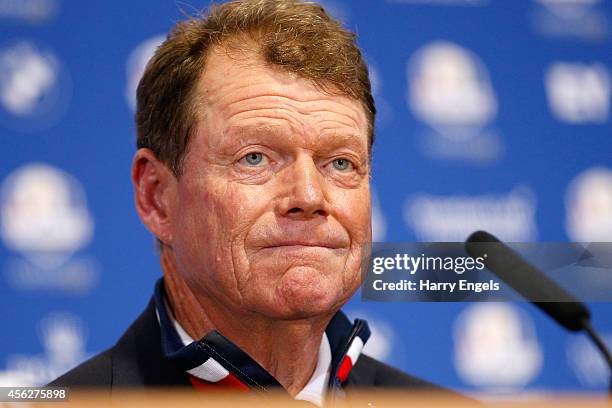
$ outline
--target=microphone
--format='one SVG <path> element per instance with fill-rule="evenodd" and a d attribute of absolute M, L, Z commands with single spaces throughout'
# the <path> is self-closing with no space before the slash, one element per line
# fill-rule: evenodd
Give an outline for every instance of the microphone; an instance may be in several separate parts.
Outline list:
<path fill-rule="evenodd" d="M 610 392 L 612 392 L 612 357 L 605 343 L 592 327 L 590 323 L 591 314 L 586 305 L 581 302 L 538 269 L 529 263 L 513 250 L 494 236 L 486 231 L 476 231 L 469 236 L 465 244 L 466 251 L 474 258 L 481 257 L 486 268 L 508 284 L 521 295 L 539 308 L 565 328 L 574 332 L 584 330 L 602 354 L 608 365 L 611 373 Z"/>
<path fill-rule="evenodd" d="M 490 233 L 483 231 L 476 231 L 469 236 L 466 242 L 466 251 L 473 257 L 483 257 L 485 266 L 514 289 L 525 298 L 537 306 L 560 324 L 570 331 L 581 331 L 584 327 L 584 322 L 590 320 L 590 312 L 584 304 L 579 301 L 540 271 L 526 261 L 512 249 L 500 241 Z M 544 303 L 542 299 L 550 300 Z M 480 245 L 485 243 L 489 245 Z"/>

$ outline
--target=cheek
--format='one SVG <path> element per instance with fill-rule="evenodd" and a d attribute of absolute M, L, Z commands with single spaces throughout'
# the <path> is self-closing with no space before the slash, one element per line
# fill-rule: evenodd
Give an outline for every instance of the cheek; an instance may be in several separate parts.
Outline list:
<path fill-rule="evenodd" d="M 339 196 L 338 203 L 338 220 L 347 231 L 351 239 L 353 245 L 366 243 L 371 241 L 371 210 L 369 189 L 364 188 L 359 190 L 351 190 L 346 193 Z"/>
<path fill-rule="evenodd" d="M 371 242 L 371 209 L 369 188 L 364 188 L 357 191 L 353 190 L 343 196 L 341 209 L 338 213 L 338 220 L 348 233 L 351 240 L 351 247 L 347 257 L 344 272 L 342 279 L 347 295 L 351 295 L 359 286 L 361 282 L 361 276 L 366 248 Z"/>
<path fill-rule="evenodd" d="M 204 179 L 200 180 L 193 180 L 183 185 L 178 189 L 178 205 L 174 215 L 174 252 L 176 261 L 180 264 L 182 272 L 187 280 L 196 287 L 204 285 L 206 281 L 210 281 L 207 271 L 217 270 L 219 264 L 225 263 L 224 245 L 221 243 L 226 242 L 227 212 L 225 208 L 218 204 L 224 202 L 225 191 L 216 184 Z"/>
<path fill-rule="evenodd" d="M 198 182 L 191 183 L 179 191 L 179 200 L 181 204 L 177 215 L 178 224 L 182 230 L 178 231 L 179 235 L 186 235 L 195 243 L 209 245 L 223 243 L 234 226 L 240 219 L 234 215 L 241 212 L 240 197 L 230 187 L 213 179 L 204 179 Z"/>
<path fill-rule="evenodd" d="M 244 238 L 260 211 L 256 192 L 243 186 L 204 178 L 200 183 L 193 183 L 179 192 L 181 205 L 177 213 L 177 229 L 175 236 L 180 239 L 175 249 L 182 253 L 186 269 L 202 275 L 202 271 L 208 271 L 208 282 L 215 282 L 233 286 L 236 279 L 240 280 L 240 276 L 246 267 L 242 258 Z"/>

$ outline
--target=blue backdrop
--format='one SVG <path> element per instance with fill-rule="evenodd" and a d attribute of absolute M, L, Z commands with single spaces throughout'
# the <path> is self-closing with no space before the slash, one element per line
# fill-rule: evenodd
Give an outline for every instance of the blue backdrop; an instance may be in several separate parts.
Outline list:
<path fill-rule="evenodd" d="M 612 56 L 611 21 L 612 6 L 606 1 L 381 0 L 371 1 L 325 0 L 328 10 L 356 32 L 370 66 L 379 113 L 373 167 L 375 241 L 461 241 L 475 228 L 484 228 L 509 241 L 612 241 L 612 129 L 610 115 Z M 7 0 L 0 5 L 0 384 L 42 384 L 94 353 L 109 347 L 144 307 L 161 272 L 151 236 L 140 223 L 133 205 L 130 169 L 135 140 L 133 120 L 134 90 L 148 56 L 182 14 L 206 6 L 207 2 L 145 1 L 72 2 L 57 0 Z M 350 315 L 368 317 L 375 333 L 366 351 L 418 376 L 448 387 L 486 394 L 572 390 L 605 390 L 607 381 L 606 367 L 582 335 L 570 335 L 525 303 L 454 304 L 361 302 L 357 295 L 346 307 Z M 592 304 L 595 325 L 612 343 L 612 304 Z"/>

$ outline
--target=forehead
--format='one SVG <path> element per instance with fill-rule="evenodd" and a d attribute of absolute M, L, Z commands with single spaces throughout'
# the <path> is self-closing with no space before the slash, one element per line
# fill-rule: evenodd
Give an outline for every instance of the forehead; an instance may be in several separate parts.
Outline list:
<path fill-rule="evenodd" d="M 284 110 L 310 117 L 318 118 L 345 129 L 351 128 L 353 132 L 362 135 L 367 139 L 367 117 L 361 101 L 334 91 L 335 87 L 323 90 L 312 81 L 280 67 L 267 64 L 258 52 L 251 49 L 230 49 L 226 47 L 216 47 L 209 52 L 204 69 L 197 85 L 198 111 L 202 120 L 208 115 L 215 115 L 215 119 L 222 119 L 232 121 L 253 116 L 248 114 L 258 111 L 264 116 L 272 117 Z"/>

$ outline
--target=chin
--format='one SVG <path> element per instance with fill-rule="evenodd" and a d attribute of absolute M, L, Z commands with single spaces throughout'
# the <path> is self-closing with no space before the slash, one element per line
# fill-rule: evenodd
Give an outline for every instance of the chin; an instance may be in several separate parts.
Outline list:
<path fill-rule="evenodd" d="M 338 302 L 336 297 L 326 296 L 316 296 L 319 294 L 306 293 L 302 296 L 299 294 L 290 299 L 284 299 L 282 300 L 284 304 L 278 305 L 284 310 L 285 318 L 288 319 L 304 319 L 313 318 L 319 316 L 326 316 L 336 312 L 339 307 Z"/>
<path fill-rule="evenodd" d="M 349 297 L 345 295 L 342 282 L 320 272 L 309 268 L 299 268 L 299 270 L 294 270 L 284 276 L 282 280 L 276 286 L 271 303 L 272 312 L 282 319 L 304 319 L 328 315 L 335 312 Z"/>

